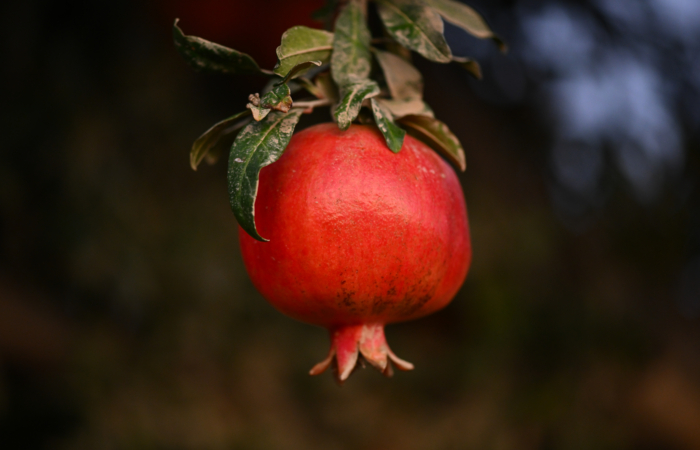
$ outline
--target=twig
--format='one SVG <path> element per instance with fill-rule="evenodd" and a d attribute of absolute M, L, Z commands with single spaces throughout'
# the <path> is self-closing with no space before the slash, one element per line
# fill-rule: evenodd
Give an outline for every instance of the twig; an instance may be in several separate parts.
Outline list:
<path fill-rule="evenodd" d="M 327 106 L 331 104 L 331 100 L 325 98 L 321 99 L 308 101 L 299 101 L 293 103 L 292 108 L 303 108 L 310 112 L 313 108 L 321 106 Z"/>

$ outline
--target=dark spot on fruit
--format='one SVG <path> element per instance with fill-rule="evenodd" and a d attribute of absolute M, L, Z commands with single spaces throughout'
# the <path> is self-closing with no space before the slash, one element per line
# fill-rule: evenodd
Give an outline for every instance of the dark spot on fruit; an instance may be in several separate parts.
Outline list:
<path fill-rule="evenodd" d="M 372 314 L 380 314 L 383 312 L 390 306 L 391 302 L 386 299 L 382 297 L 374 297 L 373 302 L 372 311 L 371 309 Z"/>
<path fill-rule="evenodd" d="M 420 309 L 423 306 L 432 298 L 432 294 L 427 294 L 419 298 L 415 305 L 416 305 L 416 310 Z"/>
<path fill-rule="evenodd" d="M 343 285 L 346 283 L 346 280 L 342 280 L 340 284 Z"/>
<path fill-rule="evenodd" d="M 426 290 L 421 285 L 425 280 L 420 278 L 406 293 L 403 299 L 395 304 L 394 309 L 399 315 L 409 316 L 423 307 L 433 296 L 438 286 L 436 286 L 426 292 Z"/>
<path fill-rule="evenodd" d="M 351 291 L 344 289 L 346 288 L 341 288 L 341 292 L 336 295 L 339 297 L 341 303 L 352 311 L 356 311 L 356 302 L 352 299 L 356 291 Z"/>
<path fill-rule="evenodd" d="M 392 296 L 396 295 L 396 289 L 393 285 L 387 292 L 387 296 Z"/>

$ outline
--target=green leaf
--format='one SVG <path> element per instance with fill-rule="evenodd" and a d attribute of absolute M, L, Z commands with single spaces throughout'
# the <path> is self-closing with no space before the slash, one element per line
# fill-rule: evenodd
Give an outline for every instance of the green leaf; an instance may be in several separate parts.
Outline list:
<path fill-rule="evenodd" d="M 241 227 L 250 235 L 256 239 L 263 241 L 268 241 L 258 234 L 255 224 L 254 215 L 254 206 L 258 188 L 260 169 L 278 160 L 286 148 L 302 113 L 299 108 L 286 113 L 275 111 L 268 114 L 264 120 L 248 124 L 239 134 L 233 144 L 230 152 L 228 170 L 228 190 L 231 207 Z"/>
<path fill-rule="evenodd" d="M 277 110 L 285 113 L 289 111 L 293 104 L 290 87 L 286 84 L 273 84 L 270 89 L 265 93 L 261 99 L 258 94 L 253 94 L 249 96 L 250 103 L 245 106 L 252 112 L 255 121 L 260 121 L 266 117 L 271 110 Z"/>
<path fill-rule="evenodd" d="M 188 64 L 197 70 L 212 73 L 239 74 L 259 74 L 264 73 L 259 67 L 257 63 L 248 55 L 226 47 L 195 36 L 186 36 L 177 25 L 179 19 L 176 19 L 173 25 L 173 36 L 176 47 L 180 54 L 184 57 Z"/>
<path fill-rule="evenodd" d="M 421 99 L 423 94 L 423 82 L 421 74 L 412 64 L 400 57 L 391 53 L 377 50 L 374 51 L 375 55 L 384 73 L 387 85 L 392 97 L 395 99 L 407 100 L 412 99 Z"/>
<path fill-rule="evenodd" d="M 323 63 L 320 61 L 307 61 L 302 63 L 301 63 L 294 66 L 281 81 L 276 84 L 281 84 L 286 83 L 293 78 L 298 75 L 305 72 L 309 69 L 313 67 L 320 67 Z"/>
<path fill-rule="evenodd" d="M 379 94 L 380 90 L 376 82 L 366 79 L 351 83 L 341 87 L 340 96 L 341 99 L 334 112 L 334 117 L 336 122 L 341 130 L 347 130 L 358 115 L 363 101 L 368 98 Z"/>
<path fill-rule="evenodd" d="M 190 152 L 190 162 L 192 169 L 196 171 L 198 166 L 204 158 L 208 156 L 210 152 L 222 138 L 236 131 L 246 124 L 250 119 L 240 121 L 238 120 L 250 114 L 250 111 L 246 110 L 221 121 L 203 133 L 194 143 Z"/>
<path fill-rule="evenodd" d="M 478 62 L 472 59 L 463 57 L 453 57 L 453 61 L 459 64 L 478 80 L 482 80 L 482 75 L 481 68 Z"/>
<path fill-rule="evenodd" d="M 404 126 L 409 134 L 425 143 L 452 162 L 462 171 L 466 171 L 466 160 L 464 151 L 458 139 L 449 129 L 446 124 L 434 118 L 425 116 L 412 115 L 399 119 L 399 123 Z"/>
<path fill-rule="evenodd" d="M 291 91 L 287 84 L 280 84 L 275 86 L 261 98 L 261 107 L 288 113 L 292 105 Z"/>
<path fill-rule="evenodd" d="M 408 48 L 417 52 L 426 58 L 435 62 L 446 63 L 451 61 L 451 51 L 443 35 L 444 24 L 437 12 L 419 0 L 378 0 L 378 11 L 388 33 L 398 42 Z"/>
<path fill-rule="evenodd" d="M 328 61 L 331 55 L 333 40 L 333 33 L 321 30 L 300 26 L 295 26 L 286 31 L 282 36 L 281 44 L 276 50 L 278 61 L 273 70 L 274 73 L 283 77 L 293 68 L 299 64 L 310 61 L 320 61 L 324 63 Z"/>
<path fill-rule="evenodd" d="M 333 52 L 331 58 L 331 71 L 334 81 L 340 86 L 368 78 L 371 70 L 371 54 L 369 49 L 371 36 L 366 24 L 366 20 L 360 0 L 350 0 L 340 13 L 335 23 L 333 46 Z"/>
<path fill-rule="evenodd" d="M 390 111 L 384 108 L 382 104 L 373 98 L 371 101 L 372 110 L 376 125 L 383 135 L 389 149 L 395 153 L 397 153 L 401 150 L 406 132 L 395 124 L 394 119 Z"/>
<path fill-rule="evenodd" d="M 447 21 L 461 28 L 476 37 L 484 39 L 492 39 L 498 46 L 501 51 L 505 53 L 507 50 L 507 46 L 504 41 L 491 30 L 480 14 L 470 7 L 463 3 L 452 0 L 424 0 L 431 6 Z"/>
<path fill-rule="evenodd" d="M 430 117 L 434 117 L 432 109 L 423 101 L 418 99 L 406 100 L 380 99 L 380 104 L 390 111 L 395 118 L 399 118 L 410 115 L 422 115 Z"/>
<path fill-rule="evenodd" d="M 277 76 L 275 76 L 270 79 L 262 89 L 261 94 L 263 95 L 271 91 L 275 86 L 279 86 L 283 83 L 283 79 Z M 298 79 L 289 80 L 289 81 L 285 83 L 289 86 L 291 95 L 303 89 L 302 85 L 298 83 Z"/>

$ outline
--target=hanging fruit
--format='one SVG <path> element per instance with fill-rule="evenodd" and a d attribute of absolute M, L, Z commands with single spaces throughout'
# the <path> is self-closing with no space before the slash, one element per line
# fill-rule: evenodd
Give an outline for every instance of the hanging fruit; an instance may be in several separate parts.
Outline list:
<path fill-rule="evenodd" d="M 390 376 L 393 366 L 406 371 L 414 366 L 396 357 L 385 342 L 385 324 L 415 319 L 447 306 L 463 283 L 472 258 L 466 206 L 456 173 L 437 153 L 464 172 L 467 163 L 461 143 L 423 100 L 422 74 L 410 63 L 410 50 L 438 63 L 458 62 L 479 78 L 481 73 L 477 61 L 453 56 L 444 38 L 442 18 L 481 38 L 493 39 L 504 52 L 506 47 L 472 8 L 452 0 L 375 0 L 351 0 L 344 2 L 329 1 L 322 12 L 327 23 L 334 23 L 333 32 L 299 26 L 292 27 L 282 35 L 274 69 L 262 69 L 250 56 L 197 37 L 185 35 L 175 22 L 173 30 L 176 47 L 191 66 L 202 71 L 232 74 L 257 74 L 269 80 L 262 92 L 251 94 L 246 109 L 214 125 L 195 141 L 189 159 L 195 171 L 203 159 L 213 160 L 212 149 L 222 140 L 234 138 L 228 161 L 228 189 L 231 206 L 240 226 L 240 242 L 246 268 L 255 286 L 274 307 L 293 318 L 329 329 L 332 347 L 327 358 L 310 371 L 315 375 L 332 366 L 338 381 L 343 382 L 358 364 L 365 361 Z M 293 135 L 301 115 L 329 105 L 334 123 L 318 125 Z M 368 6 L 375 7 L 384 27 L 384 36 L 373 39 L 366 21 Z"/>

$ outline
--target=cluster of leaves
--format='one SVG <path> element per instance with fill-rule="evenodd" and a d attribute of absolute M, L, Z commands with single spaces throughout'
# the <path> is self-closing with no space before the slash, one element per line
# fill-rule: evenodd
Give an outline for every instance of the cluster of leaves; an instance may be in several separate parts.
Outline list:
<path fill-rule="evenodd" d="M 444 123 L 435 118 L 431 109 L 423 100 L 423 82 L 421 74 L 410 62 L 412 50 L 429 60 L 440 63 L 458 62 L 478 79 L 482 76 L 478 63 L 470 59 L 453 56 L 443 34 L 443 19 L 460 27 L 478 38 L 493 39 L 503 52 L 506 46 L 491 30 L 480 15 L 470 7 L 454 0 L 373 0 L 384 27 L 384 36 L 373 39 L 367 24 L 367 0 L 348 0 L 339 5 L 337 0 L 330 0 L 320 15 L 328 24 L 335 18 L 333 32 L 296 25 L 284 33 L 277 51 L 278 62 L 272 71 L 263 69 L 248 55 L 198 37 L 185 35 L 174 21 L 173 32 L 176 47 L 191 66 L 200 71 L 233 74 L 256 74 L 270 78 L 262 94 L 251 94 L 246 110 L 221 121 L 208 130 L 194 143 L 190 156 L 191 167 L 196 170 L 201 161 L 212 157 L 211 151 L 219 141 L 238 133 L 230 151 L 228 171 L 228 189 L 232 208 L 241 226 L 255 239 L 264 240 L 257 232 L 254 221 L 254 207 L 260 169 L 278 160 L 288 144 L 302 113 L 311 112 L 315 107 L 330 106 L 333 118 L 341 130 L 347 130 L 353 122 L 375 122 L 392 152 L 399 152 L 407 132 L 435 149 L 462 170 L 467 167 L 462 145 Z M 313 97 L 293 101 L 292 94 L 305 92 Z"/>

